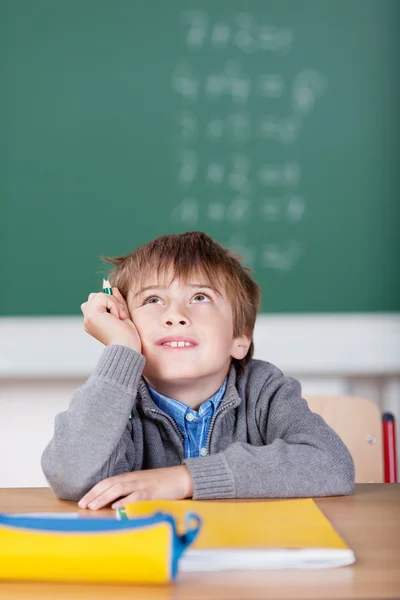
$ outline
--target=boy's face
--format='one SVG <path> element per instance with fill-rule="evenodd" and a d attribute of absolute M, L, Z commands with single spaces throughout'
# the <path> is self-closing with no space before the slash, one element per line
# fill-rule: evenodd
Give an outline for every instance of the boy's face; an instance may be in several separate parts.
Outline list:
<path fill-rule="evenodd" d="M 168 285 L 172 278 L 166 277 L 158 283 L 156 274 L 144 283 L 141 290 L 133 288 L 129 293 L 127 300 L 132 319 L 136 326 L 142 341 L 142 352 L 147 359 L 144 374 L 151 384 L 158 386 L 162 383 L 176 385 L 186 385 L 199 380 L 207 381 L 207 387 L 215 382 L 216 387 L 221 384 L 228 371 L 232 357 L 240 359 L 246 355 L 251 340 L 246 336 L 234 339 L 232 308 L 224 290 L 220 288 L 211 289 L 209 283 L 205 285 L 204 277 L 197 277 L 185 284 L 177 278 Z"/>

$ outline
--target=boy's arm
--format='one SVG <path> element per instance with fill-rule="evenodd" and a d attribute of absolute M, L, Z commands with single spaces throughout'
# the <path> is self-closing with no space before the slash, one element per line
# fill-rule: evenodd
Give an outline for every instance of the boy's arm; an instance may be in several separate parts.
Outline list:
<path fill-rule="evenodd" d="M 75 391 L 68 410 L 57 415 L 53 437 L 42 455 L 42 468 L 49 483 L 57 496 L 63 499 L 77 501 L 99 481 L 116 474 L 132 470 L 135 456 L 131 428 L 130 414 L 137 392 L 145 361 L 142 355 L 130 348 L 118 345 L 112 345 L 104 349 L 95 371 L 84 385 Z"/>
<path fill-rule="evenodd" d="M 265 445 L 255 446 L 244 443 L 233 443 L 225 451 L 203 458 L 188 459 L 184 461 L 190 471 L 194 485 L 194 499 L 218 498 L 314 497 L 351 494 L 354 486 L 354 464 L 349 451 L 337 434 L 330 428 L 320 416 L 311 412 L 302 396 L 299 381 L 282 375 L 267 383 L 261 391 L 255 409 L 257 426 Z"/>

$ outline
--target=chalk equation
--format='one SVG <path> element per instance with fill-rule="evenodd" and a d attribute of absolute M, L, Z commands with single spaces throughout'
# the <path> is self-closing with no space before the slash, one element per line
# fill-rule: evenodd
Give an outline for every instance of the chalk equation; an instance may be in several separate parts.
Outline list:
<path fill-rule="evenodd" d="M 229 98 L 235 106 L 245 107 L 253 95 L 258 98 L 278 101 L 286 98 L 290 98 L 290 104 L 293 115 L 303 117 L 308 116 L 314 108 L 316 103 L 325 93 L 327 89 L 327 79 L 323 74 L 312 68 L 308 67 L 301 70 L 289 81 L 282 74 L 272 73 L 260 73 L 255 76 L 248 73 L 244 61 L 228 59 L 220 70 L 201 75 L 197 72 L 190 62 L 184 61 L 176 66 L 171 77 L 171 89 L 189 106 L 195 104 L 199 101 L 205 101 L 212 106 L 220 100 Z"/>
<path fill-rule="evenodd" d="M 179 142 L 192 144 L 206 142 L 216 145 L 220 142 L 226 142 L 236 148 L 255 140 L 268 140 L 278 142 L 284 145 L 294 145 L 298 140 L 302 127 L 302 120 L 295 113 L 282 117 L 267 114 L 255 115 L 246 110 L 239 110 L 219 115 L 211 115 L 205 119 L 201 119 L 195 111 L 183 110 L 177 114 L 177 123 L 178 127 L 177 136 Z"/>
<path fill-rule="evenodd" d="M 184 52 L 171 74 L 170 85 L 176 100 L 176 188 L 178 197 L 171 213 L 171 221 L 189 229 L 200 228 L 207 224 L 221 226 L 221 232 L 229 231 L 224 245 L 235 251 L 249 266 L 289 273 L 306 253 L 306 246 L 296 239 L 296 232 L 308 213 L 306 193 L 302 190 L 303 182 L 301 155 L 295 151 L 310 118 L 327 91 L 328 83 L 325 75 L 311 66 L 297 69 L 291 75 L 266 66 L 284 63 L 252 60 L 255 54 L 277 56 L 282 61 L 296 47 L 293 27 L 262 22 L 246 11 L 221 21 L 214 20 L 203 10 L 184 10 L 180 16 Z M 265 228 L 267 243 L 255 246 L 251 230 L 255 222 Z M 279 160 L 266 160 L 274 147 L 279 148 Z M 280 240 L 276 241 L 275 226 L 279 223 Z M 210 52 L 216 59 L 209 63 Z M 205 70 L 202 55 L 209 66 Z"/>
<path fill-rule="evenodd" d="M 187 48 L 194 51 L 198 51 L 207 47 L 220 52 L 227 51 L 231 48 L 236 48 L 247 54 L 253 54 L 257 52 L 269 52 L 284 56 L 291 50 L 294 38 L 293 32 L 290 27 L 280 27 L 269 24 L 260 24 L 253 15 L 246 13 L 239 13 L 229 20 L 219 21 L 212 21 L 204 10 L 185 10 L 181 16 L 181 21 L 185 28 L 185 43 Z"/>
<path fill-rule="evenodd" d="M 201 164 L 199 152 L 192 149 L 184 149 L 178 156 L 177 184 L 179 188 L 188 188 L 196 183 L 203 183 L 211 190 L 223 186 L 236 192 L 247 193 L 256 186 L 260 189 L 268 188 L 295 189 L 300 185 L 302 174 L 300 164 L 296 161 L 285 161 L 281 163 L 263 163 L 257 166 L 253 165 L 249 155 L 242 153 L 231 153 L 219 161 L 209 162 L 205 159 Z"/>

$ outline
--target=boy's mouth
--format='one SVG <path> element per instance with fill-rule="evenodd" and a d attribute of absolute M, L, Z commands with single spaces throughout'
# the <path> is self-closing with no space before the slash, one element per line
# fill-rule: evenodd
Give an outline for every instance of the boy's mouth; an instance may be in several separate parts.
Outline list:
<path fill-rule="evenodd" d="M 170 337 L 166 337 L 161 339 L 157 341 L 157 345 L 170 348 L 179 349 L 195 348 L 198 344 L 194 339 L 183 336 L 172 336 Z"/>

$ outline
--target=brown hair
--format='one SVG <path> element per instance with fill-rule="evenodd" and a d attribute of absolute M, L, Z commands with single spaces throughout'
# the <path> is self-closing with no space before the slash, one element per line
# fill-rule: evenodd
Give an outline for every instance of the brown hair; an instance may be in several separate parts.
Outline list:
<path fill-rule="evenodd" d="M 249 274 L 251 270 L 240 263 L 240 257 L 201 231 L 194 231 L 181 234 L 170 234 L 159 237 L 152 241 L 141 246 L 128 255 L 115 257 L 100 257 L 105 261 L 117 266 L 109 275 L 110 285 L 117 287 L 126 300 L 134 280 L 136 285 L 141 287 L 150 273 L 156 272 L 158 277 L 163 276 L 172 268 L 173 280 L 179 277 L 185 284 L 193 275 L 204 274 L 210 284 L 217 282 L 222 285 L 232 306 L 233 318 L 233 338 L 244 334 L 252 336 L 260 300 L 260 289 Z M 254 345 L 252 340 L 247 355 L 240 361 L 234 359 L 240 371 L 253 356 Z"/>

